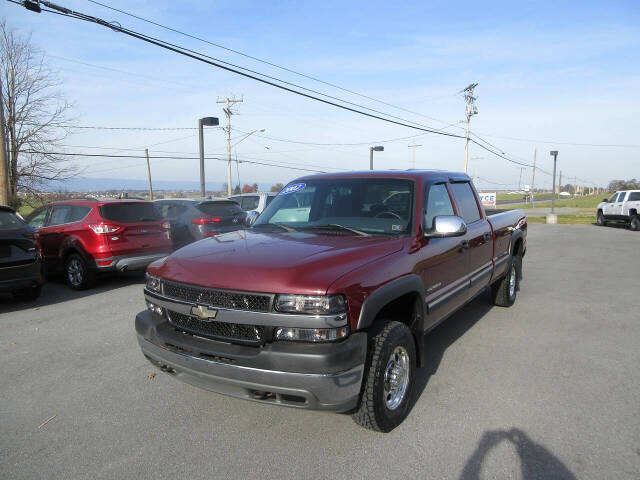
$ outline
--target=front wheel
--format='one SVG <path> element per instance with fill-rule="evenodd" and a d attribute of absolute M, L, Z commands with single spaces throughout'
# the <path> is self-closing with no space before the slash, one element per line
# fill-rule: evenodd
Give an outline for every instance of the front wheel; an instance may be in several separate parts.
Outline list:
<path fill-rule="evenodd" d="M 416 359 L 416 350 L 412 333 L 406 325 L 395 321 L 386 322 L 369 340 L 367 364 L 364 377 L 360 405 L 351 417 L 359 425 L 372 430 L 383 432 L 390 432 L 404 420 L 408 414 L 415 381 Z"/>
<path fill-rule="evenodd" d="M 600 226 L 606 226 L 606 221 L 602 212 L 600 210 L 597 214 L 597 224 Z"/>
<path fill-rule="evenodd" d="M 633 231 L 640 231 L 640 216 L 636 214 L 631 219 L 630 225 L 630 229 Z"/>

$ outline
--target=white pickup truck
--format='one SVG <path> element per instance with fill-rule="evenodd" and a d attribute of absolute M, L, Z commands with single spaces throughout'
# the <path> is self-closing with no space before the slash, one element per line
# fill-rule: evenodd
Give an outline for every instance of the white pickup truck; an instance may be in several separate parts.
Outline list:
<path fill-rule="evenodd" d="M 597 224 L 604 227 L 608 221 L 624 222 L 629 224 L 632 231 L 640 231 L 640 190 L 625 190 L 615 192 L 611 198 L 603 200 L 597 207 Z"/>

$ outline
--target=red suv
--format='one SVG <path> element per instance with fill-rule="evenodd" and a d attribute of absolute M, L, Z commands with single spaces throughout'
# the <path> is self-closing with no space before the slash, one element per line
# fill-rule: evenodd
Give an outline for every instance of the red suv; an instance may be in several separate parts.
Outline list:
<path fill-rule="evenodd" d="M 109 271 L 142 270 L 150 263 L 169 254 L 173 248 L 168 224 L 150 202 L 130 200 L 106 200 L 84 199 L 55 202 L 37 209 L 27 217 L 27 221 L 32 227 L 37 228 L 44 258 L 45 270 L 48 274 L 64 271 L 67 282 L 74 289 L 86 289 L 94 284 L 97 272 Z"/>

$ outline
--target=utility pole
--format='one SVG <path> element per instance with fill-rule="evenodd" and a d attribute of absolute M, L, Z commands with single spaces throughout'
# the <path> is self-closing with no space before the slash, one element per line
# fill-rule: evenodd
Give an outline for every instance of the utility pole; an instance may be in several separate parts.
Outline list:
<path fill-rule="evenodd" d="M 0 78 L 0 159 L 0 205 L 8 205 L 10 200 L 9 185 L 9 170 L 8 153 L 6 147 L 5 131 L 4 112 L 2 89 L 2 83 Z"/>
<path fill-rule="evenodd" d="M 227 195 L 231 197 L 232 191 L 231 162 L 231 117 L 233 113 L 231 109 L 231 105 L 235 103 L 239 103 L 243 102 L 243 98 L 239 99 L 231 98 L 227 98 L 223 100 L 217 100 L 216 104 L 217 103 L 224 104 L 227 106 L 223 110 L 226 116 L 227 120 L 227 124 L 226 128 L 227 134 L 227 152 L 228 156 L 227 175 Z"/>
<path fill-rule="evenodd" d="M 465 155 L 464 172 L 467 173 L 468 171 L 468 148 L 469 144 L 470 124 L 470 118 L 478 113 L 477 108 L 473 102 L 477 99 L 473 95 L 474 88 L 477 87 L 478 83 L 472 83 L 460 92 L 464 94 L 464 96 L 466 103 L 465 113 L 466 119 L 466 127 L 465 150 Z"/>
<path fill-rule="evenodd" d="M 521 191 L 522 177 L 523 169 L 524 171 L 525 167 L 520 167 L 520 173 L 519 182 L 518 191 Z"/>
<path fill-rule="evenodd" d="M 559 193 L 561 191 L 562 187 L 562 171 L 560 171 L 559 174 L 558 192 Z M 554 188 L 554 194 L 556 193 Z"/>
<path fill-rule="evenodd" d="M 553 178 L 552 195 L 552 205 L 551 214 L 554 214 L 555 204 L 556 192 L 555 194 L 556 180 L 556 168 L 558 151 L 552 151 L 549 153 L 553 156 L 554 160 Z"/>
<path fill-rule="evenodd" d="M 536 162 L 536 155 L 537 151 L 534 147 L 534 152 L 533 167 L 532 171 L 531 190 L 531 200 L 532 206 L 535 206 L 534 193 L 534 182 L 535 178 Z"/>
<path fill-rule="evenodd" d="M 412 162 L 412 167 L 414 170 L 416 165 L 415 158 L 416 152 L 416 148 L 422 146 L 421 144 L 416 144 L 414 139 L 411 144 L 408 146 L 413 149 Z"/>
<path fill-rule="evenodd" d="M 148 149 L 145 149 L 148 173 L 149 189 L 150 198 L 153 202 L 154 197 L 153 195 L 152 182 L 150 166 L 149 152 Z"/>

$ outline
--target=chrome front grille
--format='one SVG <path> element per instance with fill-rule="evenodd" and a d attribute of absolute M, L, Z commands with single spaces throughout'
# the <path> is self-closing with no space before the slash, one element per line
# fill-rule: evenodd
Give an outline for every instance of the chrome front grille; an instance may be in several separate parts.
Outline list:
<path fill-rule="evenodd" d="M 164 280 L 162 280 L 162 289 L 164 296 L 170 298 L 187 302 L 228 309 L 259 312 L 270 312 L 272 301 L 273 296 L 265 294 L 243 293 L 196 286 Z"/>

